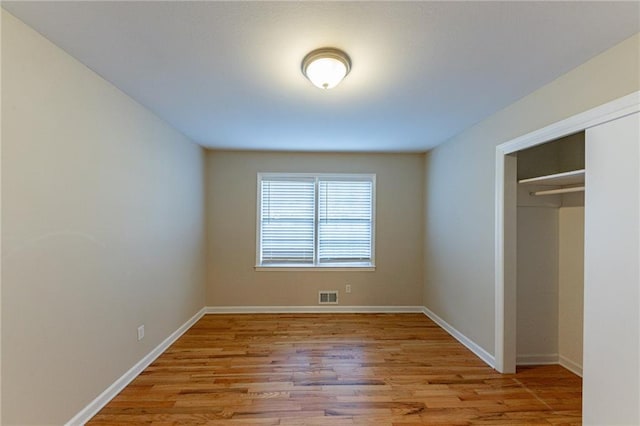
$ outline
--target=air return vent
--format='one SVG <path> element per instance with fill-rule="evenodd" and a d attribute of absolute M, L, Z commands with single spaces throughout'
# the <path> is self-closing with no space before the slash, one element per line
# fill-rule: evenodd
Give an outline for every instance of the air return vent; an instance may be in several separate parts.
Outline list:
<path fill-rule="evenodd" d="M 319 291 L 319 304 L 338 304 L 338 291 Z"/>

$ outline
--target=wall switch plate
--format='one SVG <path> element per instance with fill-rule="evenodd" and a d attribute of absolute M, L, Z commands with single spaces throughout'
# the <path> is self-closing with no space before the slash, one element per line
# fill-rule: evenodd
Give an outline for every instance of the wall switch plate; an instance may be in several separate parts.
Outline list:
<path fill-rule="evenodd" d="M 351 286 L 350 284 L 346 284 L 345 291 L 347 293 L 351 293 Z"/>
<path fill-rule="evenodd" d="M 145 328 L 144 325 L 142 325 L 138 327 L 137 332 L 138 337 L 138 341 L 142 340 L 144 337 L 145 332 Z"/>

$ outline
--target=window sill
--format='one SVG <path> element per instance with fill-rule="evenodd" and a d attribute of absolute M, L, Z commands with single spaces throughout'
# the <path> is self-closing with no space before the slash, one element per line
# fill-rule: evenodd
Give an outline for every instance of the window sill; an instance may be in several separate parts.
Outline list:
<path fill-rule="evenodd" d="M 257 265 L 253 268 L 258 272 L 268 271 L 273 272 L 291 271 L 289 272 L 302 271 L 314 272 L 323 271 L 347 271 L 354 272 L 375 271 L 375 265 L 351 266 L 341 266 L 335 265 L 319 266 L 315 265 L 311 266 L 304 266 L 296 265 L 292 266 L 278 265 L 269 266 L 263 265 Z"/>

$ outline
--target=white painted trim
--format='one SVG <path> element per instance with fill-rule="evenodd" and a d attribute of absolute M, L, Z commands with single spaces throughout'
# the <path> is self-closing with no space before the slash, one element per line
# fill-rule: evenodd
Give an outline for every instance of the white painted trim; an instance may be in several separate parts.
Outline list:
<path fill-rule="evenodd" d="M 66 423 L 66 426 L 84 425 L 133 380 L 185 332 L 206 313 L 206 308 L 203 308 L 170 335 L 162 342 L 133 366 L 123 375 L 114 382 L 97 397 Z"/>
<path fill-rule="evenodd" d="M 526 355 L 518 355 L 516 362 L 518 366 L 537 365 L 560 365 L 578 376 L 582 377 L 582 366 L 575 362 L 559 354 L 528 354 Z"/>
<path fill-rule="evenodd" d="M 630 94 L 544 127 L 496 146 L 495 183 L 495 284 L 495 349 L 496 369 L 502 373 L 512 360 L 513 354 L 507 353 L 514 343 L 507 340 L 516 338 L 510 336 L 511 332 L 505 334 L 505 325 L 515 322 L 515 311 L 509 311 L 505 316 L 505 260 L 504 256 L 505 238 L 504 228 L 505 224 L 504 211 L 505 207 L 504 198 L 505 156 L 511 153 L 528 148 L 614 120 L 640 111 L 640 90 Z M 507 283 L 509 287 L 516 283 Z"/>
<path fill-rule="evenodd" d="M 275 314 L 280 313 L 421 313 L 423 308 L 420 306 L 336 306 L 331 306 L 227 306 L 221 307 L 211 306 L 205 308 L 205 314 L 250 314 L 271 313 Z"/>
<path fill-rule="evenodd" d="M 504 199 L 505 187 L 504 183 L 505 169 L 505 154 L 501 149 L 496 149 L 495 188 L 495 211 L 494 224 L 495 240 L 494 253 L 495 287 L 494 301 L 495 305 L 494 344 L 495 367 L 499 372 L 504 373 L 505 338 L 504 321 L 504 262 Z"/>
<path fill-rule="evenodd" d="M 466 347 L 488 365 L 494 369 L 495 361 L 494 357 L 480 346 L 460 332 L 426 307 L 422 307 L 422 312 L 439 326 Z"/>
<path fill-rule="evenodd" d="M 515 241 L 505 240 L 504 236 L 507 231 L 514 232 L 517 225 L 511 216 L 515 214 L 515 201 L 517 197 L 517 185 L 515 181 L 517 170 L 517 159 L 497 149 L 496 153 L 495 202 L 495 232 L 494 263 L 496 288 L 498 283 L 502 283 L 506 281 L 515 280 L 516 274 L 516 267 L 507 268 L 504 259 L 515 256 L 516 246 Z M 495 326 L 494 330 L 495 342 L 495 369 L 502 373 L 516 373 L 515 323 L 506 326 L 505 319 L 515 315 L 515 291 L 507 292 L 503 286 L 502 291 L 495 291 Z M 507 212 L 505 206 L 505 200 L 512 200 L 513 206 L 511 211 Z M 507 177 L 512 178 L 512 184 L 507 186 Z"/>
<path fill-rule="evenodd" d="M 507 154 L 531 147 L 599 125 L 625 116 L 640 111 L 640 90 L 630 94 L 552 124 L 540 129 L 521 136 L 499 145 L 497 148 Z"/>
<path fill-rule="evenodd" d="M 353 272 L 371 272 L 376 270 L 375 265 L 367 266 L 351 266 L 347 267 L 325 266 L 314 265 L 316 266 L 302 267 L 298 266 L 294 267 L 286 267 L 281 265 L 275 266 L 256 265 L 254 268 L 255 271 L 260 272 L 325 272 L 330 271 Z"/>
<path fill-rule="evenodd" d="M 552 354 L 533 354 L 517 355 L 516 364 L 525 366 L 528 365 L 554 365 L 559 363 L 559 355 L 556 353 Z"/>
<path fill-rule="evenodd" d="M 559 357 L 559 364 L 563 367 L 577 375 L 581 377 L 583 376 L 583 369 L 581 365 L 561 355 Z"/>

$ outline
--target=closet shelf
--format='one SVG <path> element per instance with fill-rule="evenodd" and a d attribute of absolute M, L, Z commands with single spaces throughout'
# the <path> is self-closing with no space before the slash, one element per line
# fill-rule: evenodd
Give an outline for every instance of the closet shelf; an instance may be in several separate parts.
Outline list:
<path fill-rule="evenodd" d="M 581 169 L 572 171 L 542 176 L 519 180 L 519 184 L 541 186 L 549 186 L 549 189 L 541 190 L 530 192 L 531 196 L 548 195 L 585 191 L 585 169 Z"/>
<path fill-rule="evenodd" d="M 585 180 L 585 169 L 577 170 L 554 174 L 542 176 L 519 180 L 520 184 L 536 185 L 555 186 L 575 185 L 584 184 Z"/>

